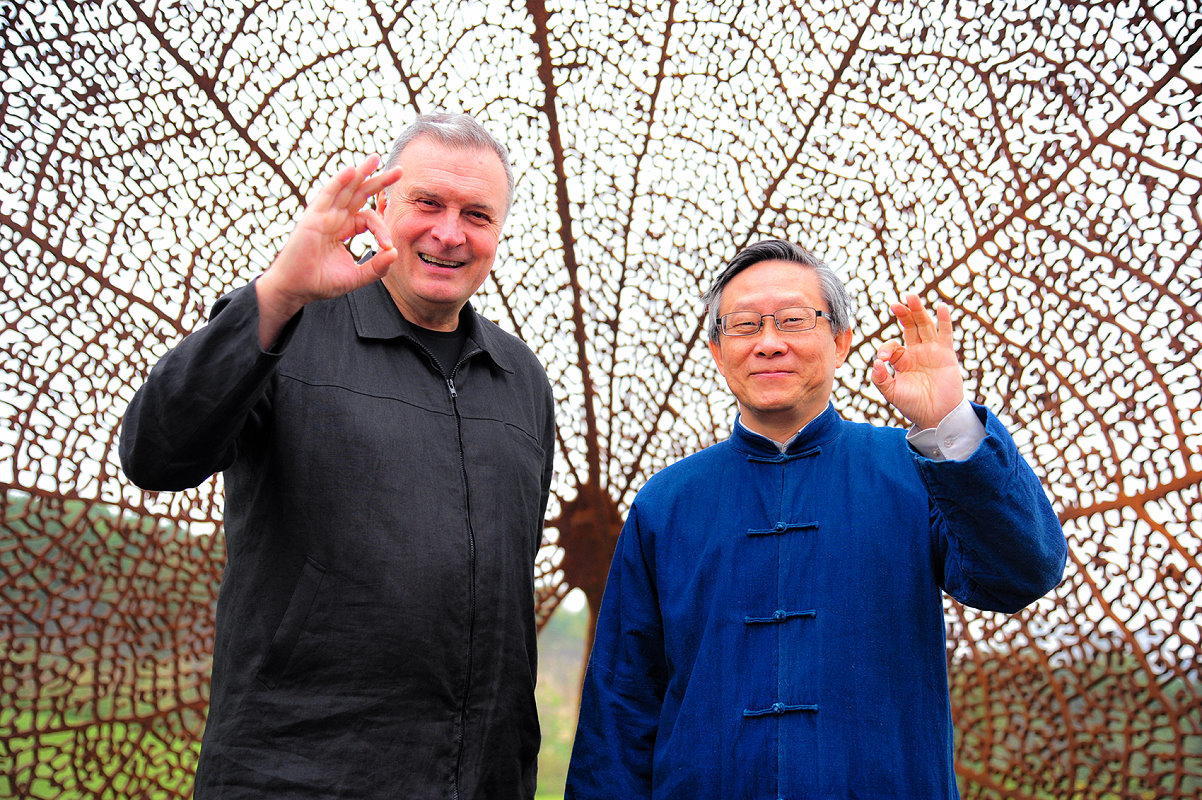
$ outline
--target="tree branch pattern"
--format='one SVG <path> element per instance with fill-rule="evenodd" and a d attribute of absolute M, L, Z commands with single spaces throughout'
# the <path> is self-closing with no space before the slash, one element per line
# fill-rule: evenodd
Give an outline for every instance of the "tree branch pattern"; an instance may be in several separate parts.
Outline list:
<path fill-rule="evenodd" d="M 699 294 L 734 250 L 766 235 L 802 242 L 841 270 L 859 303 L 854 345 L 834 398 L 848 418 L 900 424 L 866 379 L 876 343 L 893 335 L 886 302 L 907 290 L 952 304 L 971 393 L 1000 413 L 1045 482 L 1070 539 L 1070 567 L 1055 594 L 1011 618 L 945 603 L 961 785 L 965 798 L 1194 798 L 1202 789 L 1202 691 L 1198 660 L 1202 485 L 1202 7 L 1197 0 L 951 0 L 783 0 L 319 2 L 312 0 L 0 1 L 0 282 L 0 477 L 4 533 L 0 541 L 0 796 L 187 796 L 205 714 L 213 606 L 224 560 L 220 477 L 182 494 L 142 493 L 120 475 L 114 448 L 122 411 L 151 364 L 203 320 L 214 299 L 265 269 L 310 192 L 343 165 L 380 151 L 415 113 L 444 109 L 472 113 L 511 147 L 519 184 L 495 270 L 476 305 L 525 339 L 545 361 L 559 400 L 558 470 L 538 572 L 540 625 L 574 588 L 597 608 L 613 543 L 633 495 L 655 470 L 728 434 L 734 407 L 705 350 Z"/>

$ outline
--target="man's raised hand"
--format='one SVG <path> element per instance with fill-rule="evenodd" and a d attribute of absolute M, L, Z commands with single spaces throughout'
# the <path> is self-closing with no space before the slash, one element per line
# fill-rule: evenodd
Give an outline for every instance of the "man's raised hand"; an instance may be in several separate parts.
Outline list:
<path fill-rule="evenodd" d="M 932 319 L 921 300 L 915 294 L 908 294 L 903 302 L 891 304 L 890 309 L 903 328 L 903 344 L 891 338 L 879 347 L 871 369 L 871 379 L 886 399 L 911 422 L 921 428 L 933 428 L 964 399 L 963 379 L 955 348 L 949 306 L 940 302 L 936 308 L 936 319 Z"/>
<path fill-rule="evenodd" d="M 260 343 L 265 349 L 272 344 L 287 321 L 305 305 L 315 300 L 341 296 L 384 276 L 397 255 L 390 232 L 379 214 L 366 206 L 367 200 L 400 178 L 401 172 L 397 167 L 373 175 L 380 159 L 373 154 L 356 166 L 347 166 L 313 195 L 281 251 L 255 284 L 260 312 Z M 357 263 L 345 245 L 347 240 L 369 230 L 379 244 L 375 254 L 362 264 Z"/>

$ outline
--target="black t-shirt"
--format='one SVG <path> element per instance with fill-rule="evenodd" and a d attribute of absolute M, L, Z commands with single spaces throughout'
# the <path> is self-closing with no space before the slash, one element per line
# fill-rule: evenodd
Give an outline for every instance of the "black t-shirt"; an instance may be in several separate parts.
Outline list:
<path fill-rule="evenodd" d="M 427 329 L 414 325 L 413 329 L 417 338 L 434 357 L 445 377 L 449 378 L 461 354 L 467 337 L 466 326 L 461 324 L 453 331 L 444 332 Z"/>

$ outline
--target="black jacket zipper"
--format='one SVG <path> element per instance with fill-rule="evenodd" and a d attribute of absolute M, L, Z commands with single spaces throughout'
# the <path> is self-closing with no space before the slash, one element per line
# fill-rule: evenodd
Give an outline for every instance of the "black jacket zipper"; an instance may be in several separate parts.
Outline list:
<path fill-rule="evenodd" d="M 460 782 L 468 722 L 468 708 L 472 684 L 474 649 L 474 632 L 476 617 L 476 546 L 471 515 L 471 500 L 465 463 L 461 421 L 457 406 L 457 391 L 454 384 L 454 376 L 463 361 L 462 357 L 452 370 L 452 375 L 446 379 L 456 423 L 461 472 L 466 501 L 466 521 L 469 549 L 469 608 L 466 671 L 460 710 L 460 725 L 456 744 L 457 750 L 455 781 L 453 796 L 456 800 L 460 797 Z"/>

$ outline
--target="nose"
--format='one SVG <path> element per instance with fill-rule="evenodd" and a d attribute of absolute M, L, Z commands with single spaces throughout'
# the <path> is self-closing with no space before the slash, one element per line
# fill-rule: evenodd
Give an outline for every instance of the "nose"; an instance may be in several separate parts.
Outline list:
<path fill-rule="evenodd" d="M 763 319 L 763 325 L 756 339 L 756 353 L 763 356 L 773 356 L 783 354 L 788 348 L 787 339 L 783 336 L 772 319 Z"/>
<path fill-rule="evenodd" d="M 466 238 L 459 215 L 455 209 L 448 208 L 441 214 L 431 230 L 431 234 L 443 247 L 453 248 L 462 244 Z"/>

